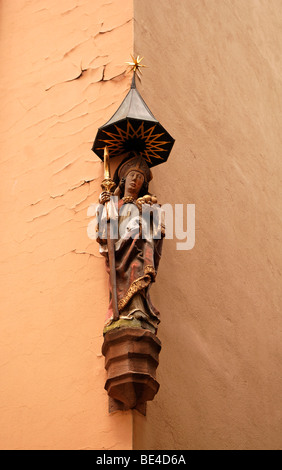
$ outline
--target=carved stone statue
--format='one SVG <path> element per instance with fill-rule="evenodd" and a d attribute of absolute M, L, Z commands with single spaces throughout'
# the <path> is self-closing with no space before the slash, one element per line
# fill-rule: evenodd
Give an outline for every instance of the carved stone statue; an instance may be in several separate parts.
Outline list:
<path fill-rule="evenodd" d="M 146 329 L 156 333 L 159 322 L 159 312 L 152 304 L 149 293 L 151 285 L 155 280 L 161 256 L 164 229 L 162 225 L 160 207 L 157 203 L 157 198 L 149 193 L 149 183 L 152 178 L 152 174 L 146 162 L 139 154 L 132 152 L 129 157 L 122 162 L 115 173 L 114 180 L 117 186 L 114 194 L 117 198 L 112 198 L 112 194 L 106 190 L 102 192 L 99 200 L 101 205 L 99 209 L 98 224 L 100 251 L 105 258 L 107 271 L 110 275 L 110 264 L 107 240 L 110 232 L 105 229 L 107 224 L 103 223 L 103 218 L 109 217 L 102 206 L 111 203 L 110 217 L 114 215 L 117 220 L 118 232 L 114 241 L 116 286 L 110 285 L 110 301 L 106 318 L 104 333 L 117 328 L 130 327 Z M 116 291 L 118 314 L 118 318 L 115 317 L 113 310 L 114 287 Z"/>
<path fill-rule="evenodd" d="M 156 277 L 161 255 L 164 232 L 161 218 L 161 210 L 156 198 L 148 191 L 152 175 L 150 168 L 166 162 L 174 144 L 174 140 L 162 125 L 152 114 L 136 87 L 135 77 L 143 59 L 138 56 L 130 64 L 134 73 L 130 90 L 111 119 L 98 129 L 92 149 L 105 163 L 105 176 L 101 184 L 103 191 L 100 196 L 100 205 L 98 211 L 97 240 L 100 244 L 100 251 L 105 258 L 107 270 L 109 274 L 110 298 L 104 330 L 104 340 L 102 348 L 107 376 L 105 387 L 109 396 L 109 411 L 137 409 L 145 415 L 147 401 L 152 400 L 159 389 L 156 374 L 161 348 L 161 343 L 157 336 L 157 328 L 160 321 L 158 311 L 152 303 L 150 296 L 150 288 Z M 119 166 L 112 181 L 109 169 L 109 159 L 122 156 L 128 155 Z"/>

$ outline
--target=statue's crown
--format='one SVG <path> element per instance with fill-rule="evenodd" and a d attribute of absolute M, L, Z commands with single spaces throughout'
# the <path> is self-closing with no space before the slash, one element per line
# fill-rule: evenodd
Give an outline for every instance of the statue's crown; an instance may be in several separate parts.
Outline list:
<path fill-rule="evenodd" d="M 145 179 L 147 183 L 152 180 L 153 176 L 151 171 L 145 160 L 140 156 L 133 156 L 135 157 L 131 158 L 122 164 L 121 165 L 119 169 L 118 174 L 119 179 L 124 178 L 125 178 L 130 171 L 137 171 L 143 174 Z"/>

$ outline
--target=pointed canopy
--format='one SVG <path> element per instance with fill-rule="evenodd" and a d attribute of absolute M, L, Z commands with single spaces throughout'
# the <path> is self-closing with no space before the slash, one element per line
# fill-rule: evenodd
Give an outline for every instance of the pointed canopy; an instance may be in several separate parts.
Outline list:
<path fill-rule="evenodd" d="M 104 151 L 104 147 L 108 146 L 110 157 L 115 157 L 131 151 L 139 152 L 151 168 L 166 161 L 174 144 L 174 140 L 155 118 L 136 88 L 135 78 L 134 74 L 130 90 L 118 109 L 112 117 L 106 124 L 99 128 L 93 145 L 92 149 L 103 161 Z"/>

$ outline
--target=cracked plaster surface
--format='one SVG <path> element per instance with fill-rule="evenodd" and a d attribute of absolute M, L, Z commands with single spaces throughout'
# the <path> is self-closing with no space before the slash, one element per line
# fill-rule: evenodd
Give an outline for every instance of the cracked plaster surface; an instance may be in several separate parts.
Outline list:
<path fill-rule="evenodd" d="M 87 237 L 87 226 L 91 219 L 87 215 L 88 206 L 97 201 L 104 167 L 90 149 L 99 126 L 109 119 L 129 89 L 131 76 L 126 73 L 126 64 L 133 47 L 133 0 L 117 0 L 2 0 L 0 4 L 0 90 L 1 96 L 0 141 L 1 145 L 0 168 L 1 259 L 0 268 L 1 290 L 1 329 L 3 340 L 1 344 L 0 385 L 0 447 L 16 449 L 131 448 L 131 413 L 108 417 L 106 393 L 103 389 L 105 380 L 104 361 L 101 356 L 102 332 L 108 292 L 103 260 L 94 241 Z"/>

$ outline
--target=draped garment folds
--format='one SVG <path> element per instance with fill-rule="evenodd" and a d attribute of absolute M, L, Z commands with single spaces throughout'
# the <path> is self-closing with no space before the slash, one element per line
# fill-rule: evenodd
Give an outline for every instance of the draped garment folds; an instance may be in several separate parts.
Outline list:
<path fill-rule="evenodd" d="M 159 322 L 159 312 L 152 304 L 149 291 L 151 285 L 155 280 L 160 260 L 163 240 L 161 226 L 161 211 L 159 206 L 155 204 L 147 207 L 147 216 L 142 217 L 134 203 L 125 203 L 122 198 L 115 206 L 118 219 L 119 234 L 115 246 L 115 258 L 117 293 L 119 314 L 119 318 L 131 320 L 135 318 L 156 328 Z M 99 238 L 104 239 L 104 243 L 100 242 L 100 253 L 105 256 L 107 273 L 109 273 L 109 263 L 107 246 L 105 242 L 105 224 L 102 224 L 105 213 L 101 207 L 98 211 L 98 224 Z M 111 288 L 110 284 L 110 301 L 106 317 L 105 326 L 111 325 L 113 319 L 113 313 Z M 100 230 L 103 225 L 104 230 Z"/>

